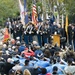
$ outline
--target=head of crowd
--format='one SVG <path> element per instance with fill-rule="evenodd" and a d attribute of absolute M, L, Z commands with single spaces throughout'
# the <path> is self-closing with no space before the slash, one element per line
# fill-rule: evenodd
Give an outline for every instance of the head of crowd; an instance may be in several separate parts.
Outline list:
<path fill-rule="evenodd" d="M 35 40 L 29 41 L 29 43 L 25 42 L 24 39 L 24 36 L 29 36 L 27 37 L 31 36 L 31 34 L 33 35 L 33 33 L 28 33 L 27 32 L 32 31 L 36 34 L 39 35 L 40 34 L 41 36 L 46 34 L 47 35 L 45 32 L 46 32 L 46 30 L 43 34 L 42 28 L 50 28 L 49 27 L 47 19 L 45 23 L 39 22 L 38 21 L 38 25 L 36 27 L 31 22 L 25 27 L 21 27 L 23 26 L 21 22 L 15 22 L 17 21 L 12 22 L 12 26 L 10 27 L 9 28 L 7 24 L 7 28 L 8 28 L 10 33 L 13 34 L 13 38 L 11 35 L 11 38 L 4 42 L 0 42 L 0 71 L 1 75 L 5 75 L 3 74 L 10 75 L 74 75 L 75 73 L 75 53 L 73 49 L 72 45 L 65 44 L 65 48 L 59 47 L 57 43 L 55 44 L 54 45 L 52 41 L 51 41 L 50 41 L 46 43 L 45 42 L 41 45 L 39 45 L 39 41 Z M 50 37 L 49 36 L 50 40 L 53 40 L 53 33 L 57 33 L 56 31 L 61 27 L 60 24 L 58 24 L 58 28 L 55 26 L 56 27 L 55 32 L 50 33 L 51 36 Z M 27 28 L 29 25 L 30 27 L 34 26 L 31 30 L 28 31 L 28 28 Z M 40 26 L 38 29 L 39 23 L 42 27 L 40 30 Z M 55 25 L 55 22 L 52 24 Z M 34 28 L 36 28 L 34 30 L 32 29 Z M 20 26 L 21 28 L 21 29 L 19 28 Z M 63 40 L 63 38 L 60 39 Z M 15 29 L 14 27 L 15 24 Z M 59 30 L 58 33 L 59 35 Z M 43 25 L 44 23 L 44 27 Z M 39 34 L 37 33 L 39 32 Z M 21 36 L 22 33 L 22 37 Z M 20 40 L 22 39 L 24 40 Z M 52 28 L 52 25 L 51 26 Z M 36 33 L 35 32 L 36 30 Z"/>

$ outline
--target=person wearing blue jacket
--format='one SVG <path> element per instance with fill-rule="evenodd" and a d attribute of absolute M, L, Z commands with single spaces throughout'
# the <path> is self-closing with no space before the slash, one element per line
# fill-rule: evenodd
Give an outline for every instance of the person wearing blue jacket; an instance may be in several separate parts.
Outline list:
<path fill-rule="evenodd" d="M 19 47 L 18 51 L 21 55 L 21 52 L 25 50 L 26 47 L 24 42 L 22 42 L 20 47 Z"/>

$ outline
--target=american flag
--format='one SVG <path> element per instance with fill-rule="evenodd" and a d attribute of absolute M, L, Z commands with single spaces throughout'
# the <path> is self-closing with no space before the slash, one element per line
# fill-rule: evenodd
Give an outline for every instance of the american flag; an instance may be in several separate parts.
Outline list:
<path fill-rule="evenodd" d="M 35 25 L 37 25 L 37 15 L 36 6 L 37 5 L 33 4 L 32 11 L 32 23 Z"/>

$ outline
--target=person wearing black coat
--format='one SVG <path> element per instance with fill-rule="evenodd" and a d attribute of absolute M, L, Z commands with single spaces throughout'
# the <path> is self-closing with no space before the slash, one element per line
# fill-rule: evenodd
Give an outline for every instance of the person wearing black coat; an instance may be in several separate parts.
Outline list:
<path fill-rule="evenodd" d="M 72 26 L 73 25 L 69 24 L 68 29 L 68 41 L 69 45 L 72 45 Z"/>
<path fill-rule="evenodd" d="M 7 75 L 9 74 L 9 70 L 13 68 L 12 67 L 15 65 L 8 62 L 5 62 L 5 67 L 4 65 L 5 73 Z"/>

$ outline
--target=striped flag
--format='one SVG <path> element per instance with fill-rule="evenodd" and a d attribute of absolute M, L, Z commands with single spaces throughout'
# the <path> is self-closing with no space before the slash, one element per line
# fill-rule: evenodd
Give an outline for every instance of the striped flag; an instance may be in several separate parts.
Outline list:
<path fill-rule="evenodd" d="M 37 25 L 37 15 L 36 6 L 37 5 L 33 4 L 32 11 L 32 23 L 35 25 Z"/>

